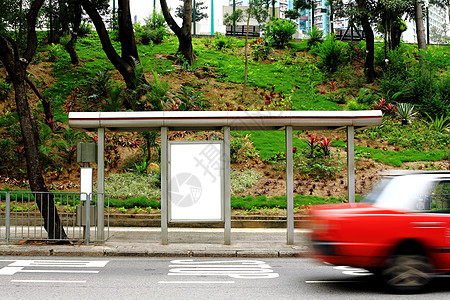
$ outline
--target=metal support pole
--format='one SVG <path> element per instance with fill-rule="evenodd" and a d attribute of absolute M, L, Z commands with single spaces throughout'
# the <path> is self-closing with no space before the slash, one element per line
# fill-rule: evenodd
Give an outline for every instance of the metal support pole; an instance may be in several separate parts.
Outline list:
<path fill-rule="evenodd" d="M 10 235 L 10 195 L 9 191 L 6 195 L 6 203 L 5 212 L 5 216 L 6 238 L 6 243 L 9 243 Z"/>
<path fill-rule="evenodd" d="M 224 153 L 223 157 L 224 175 L 223 173 L 224 179 L 224 217 L 225 221 L 224 226 L 224 245 L 231 245 L 231 189 L 230 176 L 231 178 L 230 171 L 230 138 L 231 140 L 230 131 L 230 127 L 223 127 L 224 135 Z"/>
<path fill-rule="evenodd" d="M 355 201 L 355 162 L 354 139 L 354 126 L 347 126 L 347 177 L 348 191 L 348 195 L 349 203 L 354 203 Z"/>
<path fill-rule="evenodd" d="M 167 138 L 168 132 L 168 127 L 162 127 L 161 130 L 161 241 L 163 245 L 168 245 L 168 142 Z"/>
<path fill-rule="evenodd" d="M 291 246 L 294 242 L 294 212 L 293 189 L 293 182 L 294 178 L 293 173 L 293 131 L 292 126 L 286 126 L 285 132 L 286 150 L 286 188 L 287 210 L 287 244 Z"/>
<path fill-rule="evenodd" d="M 90 237 L 90 205 L 92 194 L 87 194 L 86 205 L 86 217 L 85 230 L 86 236 L 85 234 L 86 243 L 87 247 L 89 245 Z"/>
<path fill-rule="evenodd" d="M 97 170 L 97 209 L 98 207 L 97 213 L 98 227 L 97 236 L 97 240 L 102 241 L 104 240 L 104 209 L 103 211 L 104 203 L 104 146 L 105 132 L 105 128 L 98 128 L 98 147 Z"/>

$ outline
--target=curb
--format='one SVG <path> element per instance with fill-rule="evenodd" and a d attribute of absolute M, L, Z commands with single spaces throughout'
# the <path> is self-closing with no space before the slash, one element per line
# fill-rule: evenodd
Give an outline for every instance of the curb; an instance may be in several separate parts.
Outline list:
<path fill-rule="evenodd" d="M 284 258 L 301 257 L 306 257 L 308 253 L 307 247 L 301 247 L 301 249 L 283 250 L 218 250 L 214 249 L 210 250 L 198 250 L 158 249 L 150 249 L 146 248 L 140 249 L 123 249 L 106 246 L 59 246 L 55 247 L 49 246 L 33 246 L 11 245 L 0 246 L 0 256 L 28 256 L 61 257 L 73 256 L 76 257 L 227 257 L 250 258 L 275 258 L 280 257 Z M 158 248 L 165 246 L 157 246 Z"/>

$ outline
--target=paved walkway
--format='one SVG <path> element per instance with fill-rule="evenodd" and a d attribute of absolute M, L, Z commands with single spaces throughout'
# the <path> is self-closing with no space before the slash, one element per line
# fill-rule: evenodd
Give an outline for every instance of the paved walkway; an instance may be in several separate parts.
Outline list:
<path fill-rule="evenodd" d="M 291 257 L 305 256 L 308 252 L 306 233 L 305 229 L 295 229 L 293 245 L 287 245 L 286 229 L 272 229 L 251 228 L 243 229 L 237 228 L 231 230 L 231 245 L 224 245 L 224 230 L 209 228 L 169 228 L 169 245 L 162 245 L 160 228 L 142 227 L 114 227 L 109 229 L 109 239 L 103 243 L 92 243 L 88 245 L 39 245 L 19 244 L 0 245 L 0 255 L 64 256 L 86 256 L 90 257 L 109 256 L 136 256 L 159 257 Z"/>

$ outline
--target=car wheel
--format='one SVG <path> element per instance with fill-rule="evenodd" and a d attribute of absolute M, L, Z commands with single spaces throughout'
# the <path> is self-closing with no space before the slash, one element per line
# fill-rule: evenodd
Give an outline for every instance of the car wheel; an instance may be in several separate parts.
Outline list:
<path fill-rule="evenodd" d="M 381 273 L 381 278 L 388 288 L 393 292 L 406 293 L 410 293 L 419 292 L 425 289 L 432 279 L 433 277 L 433 268 L 426 256 L 422 255 L 393 255 L 388 261 L 386 266 Z"/>

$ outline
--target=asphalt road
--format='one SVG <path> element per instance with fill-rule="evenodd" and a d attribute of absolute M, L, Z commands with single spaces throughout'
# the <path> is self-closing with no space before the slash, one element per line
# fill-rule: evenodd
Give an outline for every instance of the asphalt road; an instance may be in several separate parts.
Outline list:
<path fill-rule="evenodd" d="M 87 258 L 11 257 L 0 257 L 0 299 L 7 299 L 266 299 L 396 299 L 400 298 L 429 299 L 441 299 L 448 298 L 450 294 L 449 278 L 438 278 L 429 292 L 419 295 L 392 295 L 382 291 L 372 275 L 365 270 L 323 265 L 309 259 L 301 258 L 284 259 L 280 258 L 269 259 L 175 258 Z"/>

